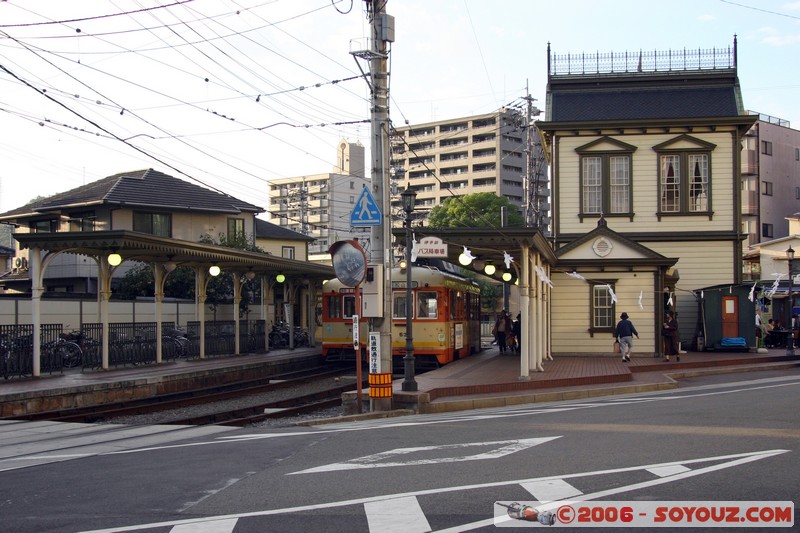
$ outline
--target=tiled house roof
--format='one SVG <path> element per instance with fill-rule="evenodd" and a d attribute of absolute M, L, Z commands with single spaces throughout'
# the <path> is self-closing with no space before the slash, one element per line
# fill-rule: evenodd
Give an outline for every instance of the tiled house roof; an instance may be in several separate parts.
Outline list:
<path fill-rule="evenodd" d="M 264 209 L 228 195 L 205 188 L 151 169 L 116 174 L 80 187 L 42 199 L 36 200 L 22 207 L 0 214 L 0 219 L 29 215 L 68 208 L 99 205 L 158 208 L 174 211 L 182 211 L 186 210 L 236 214 L 244 212 L 259 213 Z"/>
<path fill-rule="evenodd" d="M 729 117 L 741 114 L 737 108 L 737 98 L 733 87 L 674 86 L 656 87 L 622 88 L 617 85 L 604 87 L 600 84 L 593 88 L 586 87 L 579 90 L 572 88 L 561 88 L 556 84 L 551 88 L 552 116 L 550 120 L 557 122 L 584 122 L 593 121 L 674 119 L 690 117 Z"/>
<path fill-rule="evenodd" d="M 314 241 L 314 237 L 308 236 L 266 221 L 256 218 L 255 221 L 255 232 L 256 238 L 266 238 L 283 240 Z"/>

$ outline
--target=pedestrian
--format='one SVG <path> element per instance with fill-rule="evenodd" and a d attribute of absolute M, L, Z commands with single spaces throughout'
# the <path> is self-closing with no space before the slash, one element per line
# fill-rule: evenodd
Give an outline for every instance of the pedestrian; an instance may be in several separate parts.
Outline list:
<path fill-rule="evenodd" d="M 629 315 L 624 311 L 620 316 L 620 320 L 617 324 L 614 331 L 614 336 L 619 344 L 623 362 L 629 362 L 632 351 L 632 344 L 633 336 L 639 339 L 638 333 L 634 325 L 629 319 Z"/>
<path fill-rule="evenodd" d="M 766 325 L 763 322 L 761 315 L 756 312 L 755 316 L 756 332 L 756 338 L 761 340 L 761 344 L 764 344 L 766 337 L 768 333 Z"/>
<path fill-rule="evenodd" d="M 505 353 L 507 349 L 506 336 L 512 332 L 512 327 L 510 318 L 505 308 L 498 316 L 493 329 L 494 335 L 495 333 L 500 353 Z"/>
<path fill-rule="evenodd" d="M 516 347 L 517 351 L 521 351 L 521 313 L 518 314 L 512 324 L 512 330 L 514 335 L 516 339 Z"/>
<path fill-rule="evenodd" d="M 675 356 L 677 361 L 680 361 L 678 338 L 679 340 L 678 322 L 673 311 L 671 310 L 667 312 L 667 317 L 662 330 L 662 335 L 664 342 L 664 351 L 665 355 L 663 360 L 669 363 L 671 354 Z"/>

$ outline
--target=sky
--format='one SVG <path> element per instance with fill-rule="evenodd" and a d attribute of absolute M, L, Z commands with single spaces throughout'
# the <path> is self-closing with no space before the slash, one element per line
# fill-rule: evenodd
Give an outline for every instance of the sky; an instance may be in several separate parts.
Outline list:
<path fill-rule="evenodd" d="M 336 164 L 336 144 L 341 138 L 364 144 L 369 155 L 369 88 L 361 73 L 369 69 L 349 52 L 367 48 L 368 23 L 362 0 L 83 0 L 0 0 L 0 213 L 22 206 L 33 198 L 63 192 L 116 173 L 151 168 L 233 196 L 267 209 L 269 180 L 330 172 Z M 395 18 L 395 39 L 390 52 L 390 120 L 398 126 L 493 112 L 530 94 L 543 110 L 546 96 L 548 42 L 554 54 L 727 49 L 738 39 L 738 72 L 745 108 L 785 120 L 800 130 L 800 1 L 746 0 L 675 0 L 668 2 L 632 0 L 387 0 L 386 12 Z"/>

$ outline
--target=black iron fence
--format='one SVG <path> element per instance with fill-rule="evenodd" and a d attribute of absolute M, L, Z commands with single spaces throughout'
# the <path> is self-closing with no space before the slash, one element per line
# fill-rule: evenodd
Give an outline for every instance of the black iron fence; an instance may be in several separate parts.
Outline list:
<path fill-rule="evenodd" d="M 205 321 L 205 356 L 214 356 L 235 353 L 235 321 Z M 266 351 L 265 336 L 265 320 L 240 320 L 240 353 L 258 353 Z M 189 321 L 187 325 L 187 332 L 190 345 L 193 354 L 199 354 L 200 321 Z"/>
<path fill-rule="evenodd" d="M 41 326 L 41 347 L 40 372 L 45 373 L 63 372 L 64 368 L 79 366 L 83 369 L 102 368 L 102 358 L 103 332 L 101 323 L 84 323 L 81 330 L 65 331 L 63 324 L 45 324 Z M 116 367 L 155 363 L 157 354 L 157 322 L 138 323 L 109 323 L 109 365 Z M 31 376 L 33 372 L 33 325 L 0 325 L 0 374 L 5 378 Z M 179 358 L 199 358 L 200 322 L 188 322 L 186 332 L 179 330 L 173 322 L 163 322 L 162 327 L 162 361 L 173 361 Z M 207 356 L 233 354 L 235 350 L 235 321 L 207 321 L 205 327 L 205 352 Z M 240 321 L 240 353 L 260 353 L 266 351 L 265 336 L 265 321 L 261 320 Z"/>
<path fill-rule="evenodd" d="M 0 374 L 6 379 L 13 377 L 20 377 L 33 374 L 33 325 L 0 325 Z M 62 372 L 65 365 L 63 350 L 59 350 L 59 344 L 65 343 L 61 336 L 64 330 L 62 324 L 42 324 L 41 329 L 41 348 L 40 371 L 46 373 Z"/>

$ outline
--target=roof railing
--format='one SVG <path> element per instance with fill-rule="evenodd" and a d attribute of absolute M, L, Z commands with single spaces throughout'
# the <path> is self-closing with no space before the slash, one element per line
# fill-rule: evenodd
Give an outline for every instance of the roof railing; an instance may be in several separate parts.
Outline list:
<path fill-rule="evenodd" d="M 640 50 L 635 52 L 600 52 L 556 55 L 552 53 L 548 42 L 548 77 L 606 74 L 618 74 L 655 73 L 736 69 L 736 37 L 733 45 L 726 48 L 692 49 L 657 51 Z"/>

